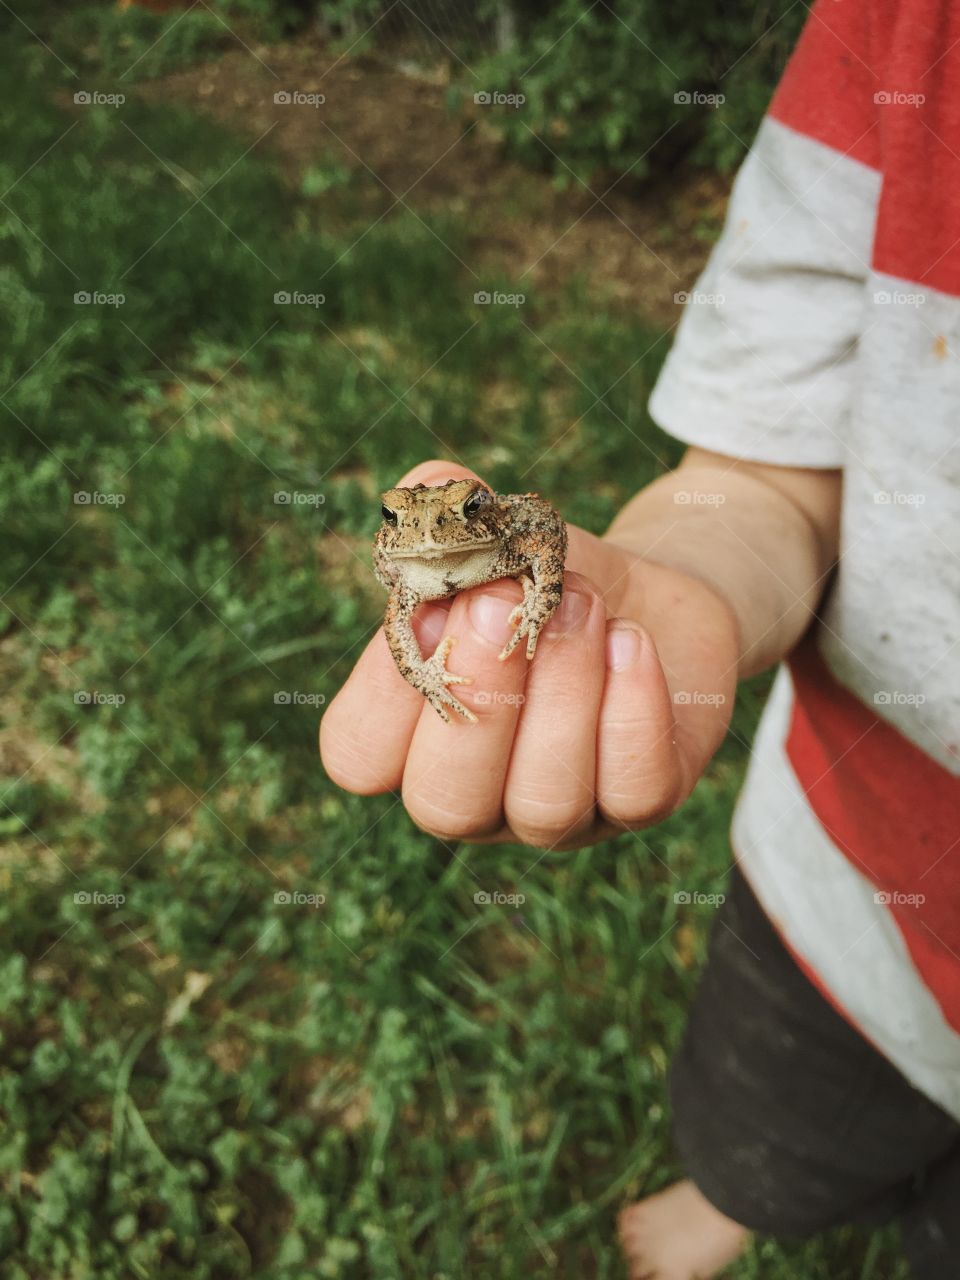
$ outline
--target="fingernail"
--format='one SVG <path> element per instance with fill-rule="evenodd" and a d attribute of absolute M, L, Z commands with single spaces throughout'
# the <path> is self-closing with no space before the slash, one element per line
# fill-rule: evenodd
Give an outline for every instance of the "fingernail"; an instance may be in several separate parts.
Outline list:
<path fill-rule="evenodd" d="M 422 649 L 428 654 L 436 648 L 443 636 L 449 613 L 446 609 L 433 605 L 426 605 L 416 612 L 416 630 L 418 639 Z"/>
<path fill-rule="evenodd" d="M 479 594 L 471 597 L 469 604 L 469 616 L 472 627 L 482 638 L 496 645 L 502 645 L 509 632 L 508 619 L 516 605 L 512 600 L 486 594 Z"/>
<path fill-rule="evenodd" d="M 562 635 L 570 633 L 585 625 L 592 606 L 591 598 L 579 592 L 568 590 L 563 594 L 559 608 L 550 620 L 544 634 Z"/>
<path fill-rule="evenodd" d="M 613 626 L 608 631 L 606 641 L 606 660 L 609 670 L 621 671 L 630 667 L 639 659 L 642 649 L 642 639 L 640 633 L 632 628 L 621 626 Z"/>

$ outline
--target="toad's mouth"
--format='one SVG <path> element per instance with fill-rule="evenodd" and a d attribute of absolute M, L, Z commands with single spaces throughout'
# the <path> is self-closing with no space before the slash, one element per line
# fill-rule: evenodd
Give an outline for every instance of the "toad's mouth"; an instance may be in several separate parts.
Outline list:
<path fill-rule="evenodd" d="M 465 555 L 478 550 L 488 549 L 494 545 L 495 540 L 481 541 L 453 546 L 444 546 L 428 545 L 410 550 L 393 549 L 386 552 L 390 558 L 435 559 L 449 558 Z"/>

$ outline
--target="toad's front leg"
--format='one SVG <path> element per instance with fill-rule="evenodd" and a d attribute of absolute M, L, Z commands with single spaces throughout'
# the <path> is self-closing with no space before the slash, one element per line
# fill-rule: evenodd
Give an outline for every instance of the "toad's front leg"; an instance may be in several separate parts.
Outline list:
<path fill-rule="evenodd" d="M 446 671 L 445 662 L 457 638 L 449 636 L 443 638 L 430 658 L 423 659 L 412 625 L 412 615 L 420 599 L 402 584 L 392 588 L 388 601 L 384 621 L 384 630 L 391 653 L 402 676 L 426 698 L 445 722 L 450 723 L 448 707 L 469 721 L 476 721 L 476 716 L 449 691 L 448 685 L 472 683 L 471 678 Z"/>
<path fill-rule="evenodd" d="M 526 638 L 526 656 L 529 661 L 534 657 L 540 632 L 556 610 L 562 598 L 565 544 L 565 538 L 562 547 L 558 550 L 545 555 L 531 556 L 530 571 L 532 578 L 525 576 L 520 579 L 524 594 L 524 601 L 514 609 L 508 620 L 516 629 L 499 656 L 499 661 L 507 660 L 522 638 Z"/>

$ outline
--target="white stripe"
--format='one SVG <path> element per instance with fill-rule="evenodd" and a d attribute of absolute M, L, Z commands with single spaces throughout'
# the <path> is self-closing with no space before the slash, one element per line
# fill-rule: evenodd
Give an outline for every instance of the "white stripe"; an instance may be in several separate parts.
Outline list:
<path fill-rule="evenodd" d="M 824 614 L 818 645 L 836 679 L 953 775 L 960 774 L 960 397 L 960 299 L 886 276 L 874 275 L 868 287 L 873 309 L 860 341 L 860 398 L 850 424 L 848 454 L 844 469 L 842 566 Z"/>
<path fill-rule="evenodd" d="M 784 466 L 844 468 L 842 564 L 822 613 L 820 649 L 836 679 L 953 775 L 960 775 L 960 315 L 960 299 L 868 270 L 881 177 L 878 172 L 769 118 L 737 178 L 723 234 L 694 290 L 648 408 L 661 427 L 685 442 L 728 456 Z"/>
<path fill-rule="evenodd" d="M 785 750 L 794 694 L 788 670 L 781 667 L 761 722 L 746 782 L 733 819 L 732 838 L 742 868 L 768 915 L 791 947 L 808 964 L 852 1021 L 913 1085 L 960 1120 L 960 1036 L 952 1029 L 915 967 L 889 909 L 875 901 L 876 889 L 831 841 L 808 804 Z"/>
<path fill-rule="evenodd" d="M 747 459 L 781 465 L 836 467 L 844 463 L 846 431 L 855 390 L 856 344 L 863 325 L 865 290 L 881 178 L 875 170 L 768 118 L 736 180 L 723 233 L 689 300 L 675 341 L 650 401 L 650 414 L 666 431 L 691 444 Z"/>

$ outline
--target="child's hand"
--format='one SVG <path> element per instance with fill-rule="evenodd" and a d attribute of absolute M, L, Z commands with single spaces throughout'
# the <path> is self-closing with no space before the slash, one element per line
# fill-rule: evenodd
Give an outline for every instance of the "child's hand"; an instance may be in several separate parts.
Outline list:
<path fill-rule="evenodd" d="M 509 634 L 506 618 L 523 594 L 513 579 L 490 584 L 419 610 L 417 628 L 422 649 L 429 654 L 445 632 L 459 637 L 448 667 L 474 681 L 457 689 L 457 696 L 477 714 L 478 723 L 446 723 L 400 675 L 380 630 L 323 717 L 320 739 L 322 760 L 330 776 L 344 788 L 366 795 L 400 789 L 408 813 L 420 827 L 438 836 L 478 841 L 511 840 L 549 848 L 582 846 L 619 830 L 644 827 L 666 816 L 686 798 L 726 731 L 737 681 L 738 639 L 733 612 L 718 594 L 696 579 L 645 561 L 572 525 L 562 606 L 546 627 L 531 663 L 518 653 L 505 663 L 496 658 Z M 433 484 L 472 473 L 452 464 L 433 462 L 420 465 L 400 482 Z"/>

